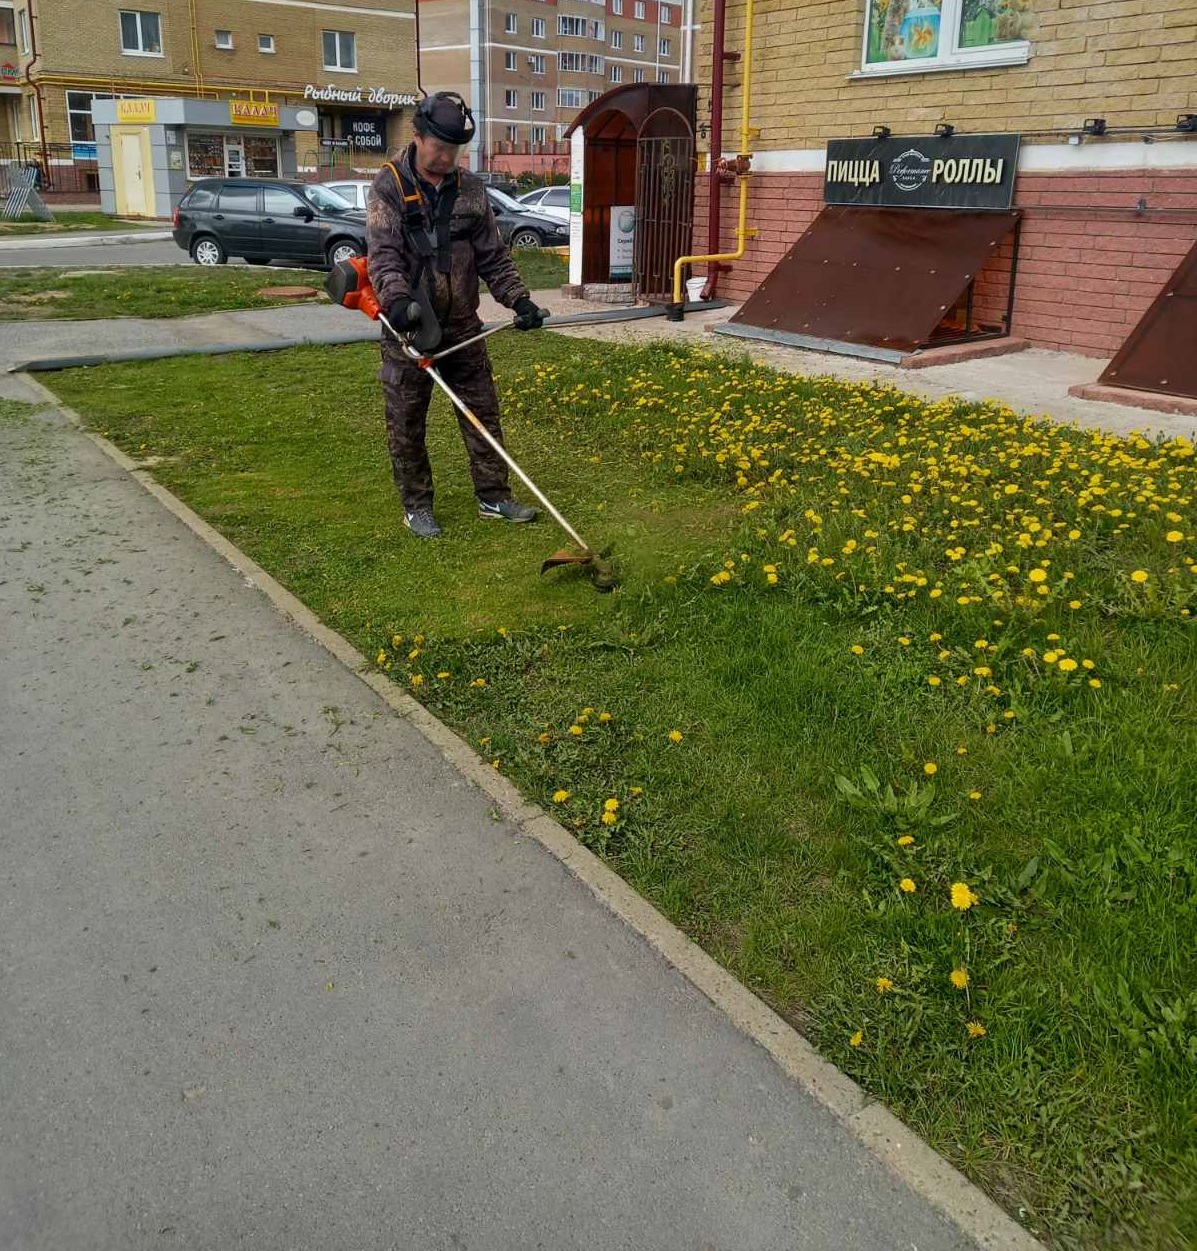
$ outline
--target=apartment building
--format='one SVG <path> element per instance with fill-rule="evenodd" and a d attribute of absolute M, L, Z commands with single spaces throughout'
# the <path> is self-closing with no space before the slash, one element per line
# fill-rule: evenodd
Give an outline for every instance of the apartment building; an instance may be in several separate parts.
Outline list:
<path fill-rule="evenodd" d="M 180 98 L 298 107 L 303 129 L 290 140 L 300 168 L 314 169 L 343 155 L 380 157 L 404 137 L 418 93 L 415 0 L 353 0 L 352 5 L 323 0 L 0 0 L 0 157 L 37 160 L 52 186 L 68 181 L 68 171 L 80 173 L 70 191 L 92 190 L 96 137 L 91 111 L 93 101 L 135 97 Z M 235 169 L 265 177 L 279 174 L 279 146 L 270 126 L 251 126 L 273 114 L 230 108 L 227 126 L 185 146 L 186 172 L 191 178 Z"/>
<path fill-rule="evenodd" d="M 564 172 L 568 164 L 568 147 L 563 132 L 582 109 L 612 87 L 630 83 L 679 83 L 688 69 L 687 48 L 689 4 L 649 0 L 421 0 L 421 77 L 426 90 L 457 90 L 471 101 L 479 127 L 469 158 L 471 167 L 516 173 L 525 170 Z"/>

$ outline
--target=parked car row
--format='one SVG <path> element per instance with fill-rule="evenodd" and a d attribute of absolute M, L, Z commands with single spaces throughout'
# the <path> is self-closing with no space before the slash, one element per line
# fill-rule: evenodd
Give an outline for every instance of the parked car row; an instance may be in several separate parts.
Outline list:
<path fill-rule="evenodd" d="M 323 184 L 214 177 L 196 182 L 181 199 L 173 217 L 173 238 L 199 265 L 224 265 L 230 257 L 239 257 L 255 265 L 276 261 L 326 267 L 366 252 L 366 208 L 373 183 L 363 180 L 347 180 Z M 542 188 L 517 201 L 489 184 L 485 190 L 502 238 L 513 248 L 553 247 L 568 244 L 568 188 Z"/>

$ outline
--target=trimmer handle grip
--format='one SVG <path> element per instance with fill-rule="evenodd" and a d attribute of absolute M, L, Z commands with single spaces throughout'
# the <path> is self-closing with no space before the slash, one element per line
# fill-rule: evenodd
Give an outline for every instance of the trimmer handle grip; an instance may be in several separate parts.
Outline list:
<path fill-rule="evenodd" d="M 347 308 L 357 309 L 373 320 L 377 320 L 383 310 L 370 283 L 366 257 L 355 257 L 338 262 L 330 269 L 325 285 L 326 292 L 333 301 Z"/>

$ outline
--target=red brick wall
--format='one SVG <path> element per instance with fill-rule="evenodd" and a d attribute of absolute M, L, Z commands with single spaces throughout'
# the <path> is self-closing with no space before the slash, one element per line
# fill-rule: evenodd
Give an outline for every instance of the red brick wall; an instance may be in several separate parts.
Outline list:
<path fill-rule="evenodd" d="M 1024 210 L 1017 279 L 1013 332 L 1039 347 L 1101 357 L 1112 356 L 1197 239 L 1197 171 L 1129 171 L 1022 174 L 1017 181 L 1015 204 Z M 755 174 L 749 182 L 748 225 L 761 233 L 749 242 L 744 258 L 720 279 L 720 295 L 744 300 L 762 281 L 823 207 L 821 174 Z M 1001 315 L 1010 250 L 1009 243 L 977 278 L 976 315 L 989 320 Z M 734 251 L 738 190 L 733 186 L 723 188 L 720 251 Z M 695 210 L 695 251 L 706 250 L 708 185 L 703 177 L 697 187 Z M 1148 212 L 1135 212 L 1140 197 L 1146 200 Z"/>

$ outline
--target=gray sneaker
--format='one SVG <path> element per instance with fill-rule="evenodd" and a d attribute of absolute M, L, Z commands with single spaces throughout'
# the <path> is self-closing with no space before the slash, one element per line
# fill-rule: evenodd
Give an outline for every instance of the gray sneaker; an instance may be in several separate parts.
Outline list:
<path fill-rule="evenodd" d="M 442 534 L 442 530 L 435 518 L 431 508 L 418 508 L 411 512 L 405 512 L 405 524 L 412 534 L 420 538 L 433 538 L 438 537 Z"/>
<path fill-rule="evenodd" d="M 509 499 L 491 503 L 479 501 L 478 514 L 481 519 L 499 519 L 517 523 L 526 523 L 536 521 L 539 512 L 533 507 Z"/>

